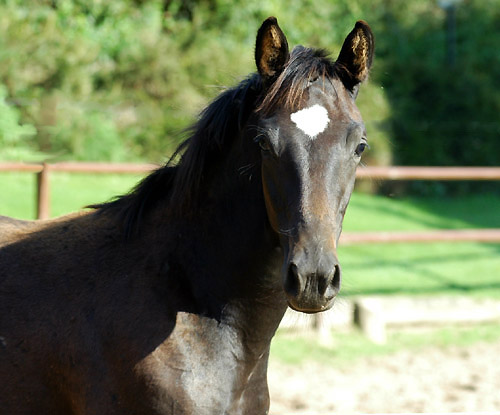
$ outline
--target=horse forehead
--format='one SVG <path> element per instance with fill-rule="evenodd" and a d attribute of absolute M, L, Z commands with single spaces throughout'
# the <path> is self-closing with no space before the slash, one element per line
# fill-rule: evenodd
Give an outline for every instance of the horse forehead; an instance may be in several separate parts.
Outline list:
<path fill-rule="evenodd" d="M 294 127 L 303 133 L 311 140 L 315 140 L 319 135 L 335 124 L 342 123 L 347 125 L 352 120 L 358 121 L 359 113 L 352 99 L 344 94 L 328 94 L 323 91 L 319 93 L 316 90 L 314 94 L 310 94 L 309 98 L 303 107 L 295 111 L 290 114 L 290 119 Z"/>
<path fill-rule="evenodd" d="M 330 121 L 330 116 L 326 107 L 317 103 L 310 106 L 294 112 L 290 115 L 290 119 L 295 125 L 301 131 L 312 140 L 313 140 L 321 133 L 326 130 Z"/>

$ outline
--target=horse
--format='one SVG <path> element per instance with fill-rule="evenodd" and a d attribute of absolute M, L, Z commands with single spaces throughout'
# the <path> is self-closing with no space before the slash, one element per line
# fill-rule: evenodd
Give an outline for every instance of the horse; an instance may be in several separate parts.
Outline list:
<path fill-rule="evenodd" d="M 341 270 L 336 252 L 342 221 L 354 184 L 356 169 L 367 143 L 366 131 L 355 101 L 360 84 L 367 78 L 374 54 L 374 37 L 367 23 L 359 20 L 346 38 L 335 62 L 322 50 L 298 46 L 289 51 L 287 39 L 273 16 L 264 21 L 257 33 L 255 55 L 257 71 L 215 98 L 203 111 L 170 161 L 147 176 L 129 193 L 82 211 L 46 221 L 22 221 L 3 217 L 0 221 L 0 412 L 12 415 L 108 414 L 268 414 L 270 402 L 267 381 L 267 367 L 271 341 L 287 307 L 309 314 L 330 309 L 341 286 Z"/>

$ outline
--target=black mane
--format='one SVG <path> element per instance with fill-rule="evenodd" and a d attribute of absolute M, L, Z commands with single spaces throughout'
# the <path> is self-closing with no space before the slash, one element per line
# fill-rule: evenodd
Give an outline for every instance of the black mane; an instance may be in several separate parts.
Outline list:
<path fill-rule="evenodd" d="M 310 81 L 319 78 L 328 80 L 336 76 L 340 69 L 329 59 L 326 51 L 297 46 L 291 53 L 290 58 L 283 71 L 273 84 L 266 91 L 259 75 L 253 74 L 236 86 L 223 92 L 208 106 L 203 110 L 198 121 L 186 131 L 191 134 L 177 149 L 168 162 L 141 181 L 131 192 L 110 202 L 98 205 L 91 205 L 101 213 L 111 213 L 117 216 L 124 225 L 128 236 L 139 230 L 142 217 L 160 202 L 166 202 L 170 211 L 177 214 L 188 214 L 196 209 L 201 189 L 212 178 L 224 155 L 224 150 L 240 132 L 251 114 L 255 112 L 264 116 L 271 114 L 278 106 L 294 110 L 300 103 Z M 180 157 L 179 163 L 174 162 Z"/>
<path fill-rule="evenodd" d="M 300 104 L 310 82 L 321 78 L 324 82 L 340 75 L 342 69 L 328 58 L 329 52 L 323 49 L 314 49 L 297 46 L 293 50 L 287 63 L 283 71 L 270 88 L 257 110 L 264 115 L 268 115 L 274 112 L 277 107 L 281 107 L 293 111 L 297 110 Z"/>
<path fill-rule="evenodd" d="M 198 121 L 185 131 L 190 134 L 188 138 L 182 142 L 166 164 L 156 170 L 141 181 L 128 194 L 121 196 L 110 202 L 89 206 L 98 210 L 99 213 L 116 215 L 124 225 L 127 237 L 139 230 L 141 217 L 160 202 L 167 202 L 169 210 L 180 214 L 185 213 L 194 208 L 202 185 L 207 178 L 211 176 L 221 157 L 228 140 L 233 137 L 242 127 L 255 107 L 262 88 L 259 75 L 254 74 L 235 87 L 225 91 L 203 110 Z"/>

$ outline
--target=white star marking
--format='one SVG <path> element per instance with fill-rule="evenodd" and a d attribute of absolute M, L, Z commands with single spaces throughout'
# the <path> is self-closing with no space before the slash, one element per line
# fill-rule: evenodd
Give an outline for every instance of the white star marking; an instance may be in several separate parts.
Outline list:
<path fill-rule="evenodd" d="M 327 109 L 320 105 L 316 104 L 310 107 L 291 114 L 291 119 L 296 125 L 296 126 L 312 139 L 316 138 L 318 134 L 322 133 L 326 128 L 329 123 L 329 119 Z"/>

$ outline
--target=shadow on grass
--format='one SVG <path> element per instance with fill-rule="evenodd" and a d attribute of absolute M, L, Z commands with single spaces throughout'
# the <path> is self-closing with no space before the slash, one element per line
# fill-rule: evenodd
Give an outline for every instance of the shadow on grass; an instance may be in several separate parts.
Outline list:
<path fill-rule="evenodd" d="M 384 257 L 383 259 L 363 260 L 360 262 L 349 264 L 350 268 L 363 268 L 372 269 L 376 267 L 391 265 L 392 266 L 407 266 L 412 262 L 418 261 L 428 265 L 437 264 L 442 264 L 446 262 L 453 262 L 459 260 L 469 260 L 488 259 L 500 255 L 500 244 L 491 243 L 482 243 L 477 245 L 487 248 L 491 253 L 474 254 L 474 256 L 466 257 L 462 254 L 456 254 L 448 253 L 437 255 L 420 255 L 409 260 L 407 259 L 395 259 Z M 344 247 L 343 250 L 348 250 L 348 247 Z M 449 246 L 453 247 L 452 242 Z M 383 247 L 387 247 L 390 245 L 386 245 Z"/>
<path fill-rule="evenodd" d="M 492 269 L 490 275 L 481 275 L 479 280 L 475 274 L 468 275 L 446 276 L 439 270 L 445 269 L 448 262 L 470 261 L 472 262 L 500 257 L 500 244 L 478 244 L 483 247 L 488 248 L 488 252 L 482 253 L 474 253 L 470 255 L 458 254 L 424 255 L 407 259 L 377 259 L 348 264 L 351 270 L 364 270 L 368 272 L 375 269 L 381 270 L 385 267 L 397 268 L 419 276 L 423 283 L 418 286 L 418 281 L 411 285 L 396 285 L 400 279 L 395 275 L 394 285 L 388 285 L 387 280 L 383 281 L 379 287 L 369 287 L 357 289 L 344 289 L 342 294 L 346 297 L 356 295 L 387 295 L 404 293 L 413 295 L 446 293 L 463 294 L 471 294 L 490 290 L 492 294 L 496 296 L 500 295 L 500 272 Z M 435 285 L 429 286 L 424 280 L 429 281 Z"/>
<path fill-rule="evenodd" d="M 500 215 L 498 215 L 498 207 L 500 203 L 500 196 L 492 195 L 472 195 L 465 197 L 447 198 L 429 197 L 387 198 L 389 203 L 373 204 L 372 200 L 356 199 L 356 206 L 372 213 L 379 212 L 383 216 L 395 217 L 417 223 L 426 227 L 434 228 L 438 226 L 442 228 L 453 229 L 458 227 L 477 228 L 500 228 Z"/>
<path fill-rule="evenodd" d="M 394 295 L 399 294 L 403 295 L 442 294 L 445 289 L 449 295 L 452 291 L 456 294 L 471 294 L 479 292 L 477 291 L 494 290 L 500 291 L 500 282 L 483 283 L 471 286 L 467 286 L 453 282 L 446 281 L 442 278 L 443 285 L 434 287 L 411 288 L 411 290 L 398 287 L 390 287 L 372 288 L 359 290 L 345 290 L 342 294 L 343 297 L 348 297 L 364 295 Z"/>

